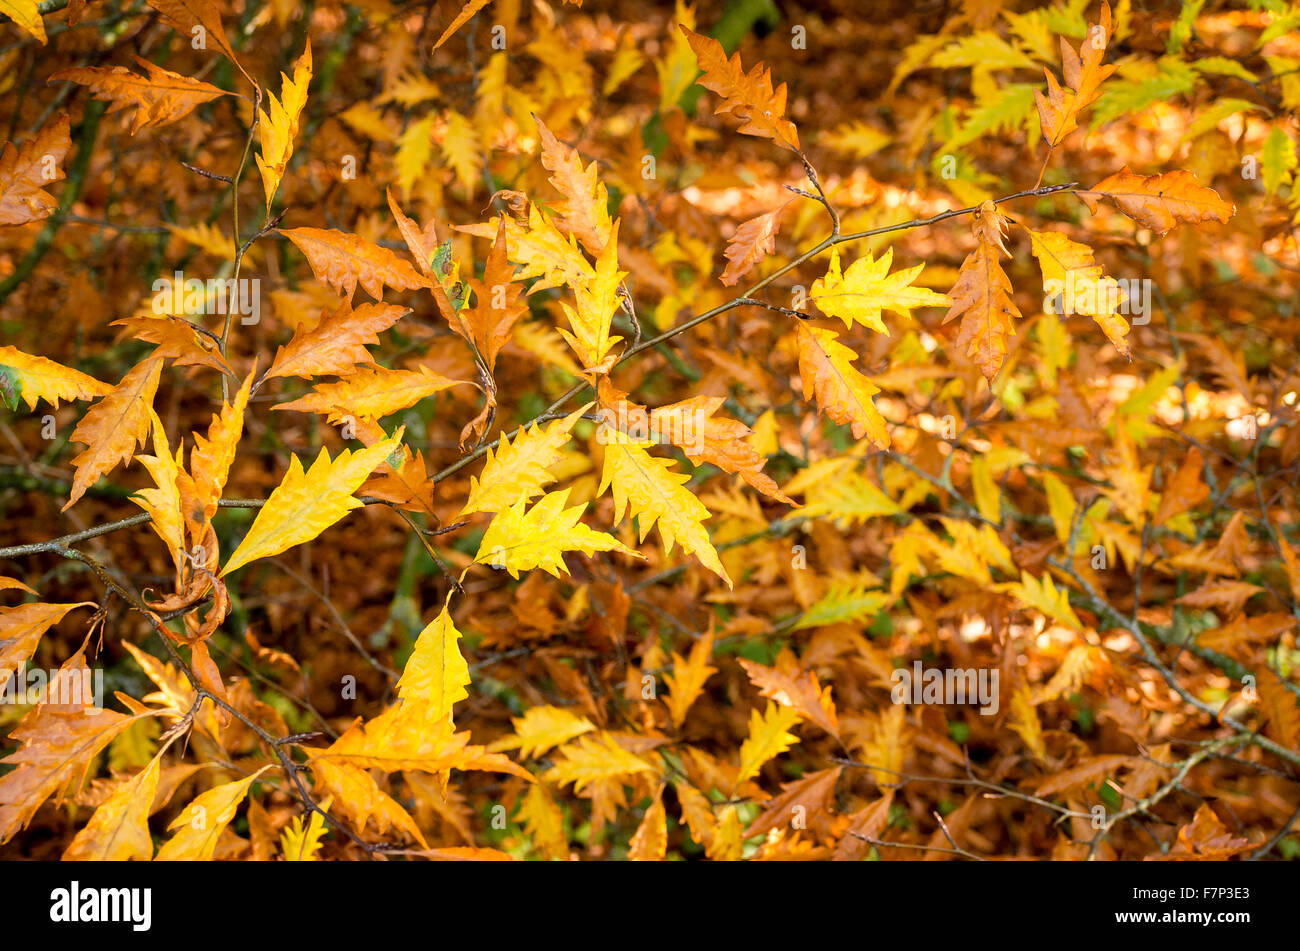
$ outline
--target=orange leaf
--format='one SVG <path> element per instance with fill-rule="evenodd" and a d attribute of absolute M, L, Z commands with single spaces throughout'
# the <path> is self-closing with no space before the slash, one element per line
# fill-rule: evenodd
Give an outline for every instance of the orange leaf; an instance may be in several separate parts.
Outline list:
<path fill-rule="evenodd" d="M 198 106 L 230 93 L 207 83 L 164 69 L 136 56 L 134 61 L 145 70 L 146 76 L 140 76 L 123 67 L 115 66 L 110 68 L 84 67 L 59 71 L 49 77 L 50 82 L 64 80 L 87 86 L 97 99 L 111 102 L 110 113 L 136 107 L 131 129 L 132 134 L 149 127 L 158 127 L 182 119 Z"/>
<path fill-rule="evenodd" d="M 89 447 L 71 461 L 76 470 L 69 500 L 62 508 L 65 512 L 104 474 L 120 463 L 129 462 L 137 447 L 143 445 L 149 433 L 153 401 L 160 378 L 163 359 L 154 355 L 134 367 L 113 390 L 87 412 L 71 436 L 71 440 L 85 444 Z"/>
<path fill-rule="evenodd" d="M 778 208 L 746 221 L 737 227 L 724 253 L 728 263 L 719 279 L 725 286 L 733 286 L 775 248 L 775 239 L 779 226 L 781 215 L 787 205 L 783 204 Z"/>
<path fill-rule="evenodd" d="M 410 311 L 405 308 L 387 304 L 363 304 L 353 310 L 345 303 L 336 311 L 326 314 L 314 328 L 305 331 L 300 327 L 288 344 L 279 348 L 265 378 L 294 376 L 306 379 L 326 375 L 347 376 L 359 364 L 372 362 L 366 347 L 380 343 L 377 333 L 389 328 Z"/>
<path fill-rule="evenodd" d="M 1199 184 L 1194 173 L 1184 169 L 1145 177 L 1135 174 L 1126 165 L 1120 172 L 1110 176 L 1090 189 L 1076 192 L 1095 215 L 1101 198 L 1110 198 L 1125 215 L 1159 234 L 1163 234 L 1183 222 L 1195 224 L 1211 221 L 1226 223 L 1235 213 L 1235 205 L 1222 200 L 1214 189 Z"/>
<path fill-rule="evenodd" d="M 782 146 L 799 152 L 800 146 L 797 131 L 793 123 L 784 118 L 786 106 L 786 87 L 784 83 L 773 90 L 769 69 L 761 63 L 745 74 L 738 52 L 728 60 L 724 49 L 717 40 L 694 32 L 684 25 L 680 25 L 705 74 L 697 80 L 699 84 L 723 97 L 724 102 L 715 109 L 715 114 L 731 116 L 742 121 L 739 132 L 771 139 Z"/>
<path fill-rule="evenodd" d="M 66 177 L 60 166 L 70 147 L 70 119 L 66 113 L 60 113 L 19 148 L 8 142 L 0 154 L 0 226 L 17 225 L 46 218 L 58 207 L 59 201 L 43 189 L 47 186 Z"/>
<path fill-rule="evenodd" d="M 381 301 L 385 285 L 401 290 L 429 287 L 431 282 L 393 252 L 369 242 L 354 234 L 333 230 L 306 227 L 294 229 L 283 229 L 279 232 L 289 238 L 303 253 L 316 277 L 350 299 L 358 284 L 377 301 Z"/>
<path fill-rule="evenodd" d="M 956 343 L 991 382 L 1007 354 L 1007 337 L 1014 333 L 1013 320 L 1022 317 L 1011 297 L 1011 285 L 998 259 L 1005 220 L 987 200 L 976 214 L 972 229 L 978 241 L 976 249 L 963 261 L 957 281 L 949 295 L 953 302 L 943 321 L 948 322 L 961 315 L 962 319 Z"/>

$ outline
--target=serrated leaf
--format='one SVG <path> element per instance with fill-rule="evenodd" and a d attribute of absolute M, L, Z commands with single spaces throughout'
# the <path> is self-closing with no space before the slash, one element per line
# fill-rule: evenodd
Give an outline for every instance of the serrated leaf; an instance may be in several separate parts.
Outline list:
<path fill-rule="evenodd" d="M 391 437 L 360 451 L 343 450 L 332 461 L 324 449 L 306 473 L 297 455 L 291 456 L 289 468 L 280 484 L 272 491 L 240 545 L 230 557 L 220 573 L 221 577 L 259 558 L 272 556 L 313 539 L 363 503 L 352 496 L 374 469 L 382 463 L 400 446 L 403 429 Z"/>

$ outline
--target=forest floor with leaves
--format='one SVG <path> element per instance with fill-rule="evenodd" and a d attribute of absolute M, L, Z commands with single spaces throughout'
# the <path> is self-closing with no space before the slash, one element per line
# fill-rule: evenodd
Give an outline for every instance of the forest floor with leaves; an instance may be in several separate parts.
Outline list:
<path fill-rule="evenodd" d="M 245 0 L 7 1 L 0 10 L 0 482 L 0 688 L 0 859 L 1294 859 L 1300 856 L 1300 429 L 1298 364 L 1300 8 L 1280 4 L 916 3 L 562 3 Z M 95 686 L 93 700 L 39 693 L 62 677 Z"/>

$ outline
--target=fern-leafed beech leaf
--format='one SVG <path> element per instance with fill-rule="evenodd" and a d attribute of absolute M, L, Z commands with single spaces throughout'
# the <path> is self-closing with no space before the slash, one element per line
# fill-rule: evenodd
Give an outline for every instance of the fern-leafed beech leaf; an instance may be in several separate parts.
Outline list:
<path fill-rule="evenodd" d="M 307 89 L 312 77 L 312 60 L 310 43 L 295 63 L 292 77 L 282 74 L 283 85 L 279 99 L 271 92 L 265 93 L 269 108 L 260 113 L 258 127 L 261 154 L 255 158 L 262 177 L 268 211 L 286 171 L 298 131 L 301 113 L 307 101 Z"/>
<path fill-rule="evenodd" d="M 131 129 L 132 135 L 146 128 L 154 128 L 179 121 L 200 105 L 229 94 L 224 90 L 205 82 L 167 70 L 139 57 L 135 57 L 136 62 L 144 71 L 143 77 L 121 66 L 105 68 L 88 67 L 61 71 L 50 76 L 50 82 L 64 80 L 87 86 L 97 98 L 110 102 L 109 112 L 135 108 Z"/>
<path fill-rule="evenodd" d="M 786 86 L 783 82 L 773 90 L 770 69 L 761 63 L 745 73 L 738 52 L 729 59 L 718 40 L 693 32 L 684 25 L 679 28 L 686 36 L 704 74 L 696 81 L 722 98 L 715 112 L 741 121 L 740 132 L 771 139 L 779 145 L 798 152 L 800 148 L 798 133 L 794 124 L 785 117 L 786 103 Z"/>
<path fill-rule="evenodd" d="M 1031 241 L 1032 254 L 1037 258 L 1042 272 L 1045 298 L 1054 298 L 1059 302 L 1058 313 L 1090 315 L 1122 355 L 1129 355 L 1129 346 L 1126 338 L 1131 329 L 1128 322 L 1118 311 L 1126 302 L 1126 293 L 1116 281 L 1104 275 L 1101 267 L 1095 263 L 1093 250 L 1086 245 L 1075 242 L 1059 232 L 1037 232 L 1026 228 Z"/>
<path fill-rule="evenodd" d="M 636 517 L 641 541 L 656 524 L 666 553 L 670 553 L 677 542 L 732 587 L 732 583 L 702 522 L 711 516 L 708 510 L 683 484 L 690 480 L 686 474 L 673 472 L 674 461 L 651 456 L 644 446 L 606 427 L 607 438 L 599 493 L 611 488 L 614 500 L 616 521 L 622 521 L 626 513 Z"/>
<path fill-rule="evenodd" d="M 44 45 L 47 41 L 47 37 L 37 0 L 0 0 L 0 11 L 29 35 Z"/>
<path fill-rule="evenodd" d="M 889 311 L 911 318 L 911 311 L 915 308 L 949 306 L 949 300 L 943 295 L 926 288 L 912 286 L 925 265 L 919 265 L 889 274 L 893 257 L 892 249 L 887 249 L 878 260 L 868 253 L 857 259 L 842 274 L 838 251 L 833 251 L 826 275 L 813 284 L 809 295 L 823 313 L 843 320 L 847 329 L 856 322 L 884 335 L 890 332 L 881 319 L 883 311 Z"/>
<path fill-rule="evenodd" d="M 778 25 L 752 3 L 295 3 L 289 0 L 0 1 L 0 637 L 0 848 L 12 859 L 258 861 L 527 861 L 1284 860 L 1300 854 L 1300 671 L 1300 394 L 1294 308 L 1300 297 L 1299 6 L 1068 0 L 891 8 L 886 29 L 860 4 Z"/>
<path fill-rule="evenodd" d="M 1012 297 L 1012 287 L 1000 261 L 1000 255 L 1006 253 L 1004 244 L 1005 220 L 991 202 L 986 202 L 977 214 L 972 229 L 977 241 L 976 247 L 962 263 L 957 282 L 950 293 L 951 304 L 943 323 L 962 317 L 955 343 L 988 380 L 992 380 L 1001 367 L 1007 352 L 1009 337 L 1015 333 L 1015 324 L 1022 316 Z"/>
<path fill-rule="evenodd" d="M 63 510 L 72 506 L 102 475 L 121 463 L 129 462 L 137 447 L 144 444 L 149 434 L 153 402 L 159 383 L 163 360 L 155 355 L 138 364 L 108 393 L 87 411 L 70 438 L 88 447 L 71 461 L 76 470 L 69 499 Z"/>
<path fill-rule="evenodd" d="M 343 450 L 331 460 L 324 449 L 306 472 L 297 456 L 291 457 L 288 470 L 280 484 L 273 490 L 239 546 L 230 557 L 221 572 L 223 576 L 257 559 L 274 555 L 311 540 L 363 503 L 352 495 L 373 471 L 400 446 L 402 433 L 401 429 L 391 437 L 361 451 Z"/>
<path fill-rule="evenodd" d="M 468 499 L 460 513 L 505 511 L 520 501 L 527 501 L 543 493 L 543 487 L 556 479 L 548 470 L 562 459 L 561 449 L 570 441 L 572 429 L 591 404 L 586 405 L 561 419 L 555 420 L 542 427 L 535 422 L 527 429 L 521 429 L 512 439 L 505 433 L 496 448 L 486 450 L 486 462 L 479 477 L 470 476 Z"/>
<path fill-rule="evenodd" d="M 361 419 L 376 419 L 412 406 L 426 398 L 463 382 L 448 379 L 424 367 L 411 371 L 360 367 L 338 382 L 320 384 L 309 394 L 293 401 L 272 406 L 276 410 L 291 410 L 324 414 L 330 423 L 340 422 L 349 417 Z"/>
<path fill-rule="evenodd" d="M 428 280 L 409 264 L 388 249 L 372 243 L 357 235 L 335 230 L 303 227 L 281 230 L 283 234 L 301 250 L 317 278 L 351 300 L 358 285 L 377 301 L 382 301 L 384 286 L 399 290 L 407 290 L 428 286 Z"/>
<path fill-rule="evenodd" d="M 723 254 L 728 262 L 719 279 L 725 286 L 733 286 L 774 250 L 776 235 L 779 229 L 781 216 L 787 205 L 783 205 L 773 210 L 746 221 L 737 227 Z"/>
<path fill-rule="evenodd" d="M 353 309 L 344 302 L 338 309 L 326 313 L 313 328 L 300 327 L 289 342 L 278 349 L 272 362 L 265 374 L 266 378 L 295 376 L 305 379 L 327 375 L 348 376 L 358 365 L 372 362 L 367 346 L 379 345 L 378 333 L 388 329 L 409 312 L 406 308 L 385 304 L 363 304 Z"/>
<path fill-rule="evenodd" d="M 1089 28 L 1077 52 L 1064 37 L 1060 37 L 1060 50 L 1066 88 L 1062 88 L 1049 68 L 1043 67 L 1049 92 L 1047 96 L 1035 89 L 1034 94 L 1044 140 L 1052 148 L 1059 146 L 1065 137 L 1078 127 L 1078 115 L 1098 97 L 1101 84 L 1116 70 L 1116 65 L 1103 65 L 1108 43 L 1112 36 L 1111 6 L 1103 0 L 1099 21 Z"/>
<path fill-rule="evenodd" d="M 815 398 L 818 406 L 831 420 L 851 426 L 854 438 L 868 437 L 875 446 L 889 448 L 890 438 L 884 419 L 876 409 L 871 398 L 881 391 L 855 368 L 852 362 L 857 356 L 851 349 L 838 341 L 838 334 L 800 321 L 796 325 L 800 375 L 805 399 Z"/>
<path fill-rule="evenodd" d="M 583 504 L 566 507 L 569 489 L 545 493 L 530 509 L 523 498 L 508 509 L 495 515 L 483 536 L 475 562 L 506 570 L 512 577 L 518 577 L 519 571 L 539 568 L 557 576 L 568 572 L 563 557 L 566 552 L 581 552 L 589 557 L 598 551 L 618 551 L 637 557 L 642 557 L 608 534 L 592 529 L 579 521 L 585 509 Z"/>
<path fill-rule="evenodd" d="M 35 410 L 38 400 L 44 400 L 57 409 L 60 400 L 86 400 L 107 395 L 112 387 L 81 372 L 42 357 L 30 354 L 6 346 L 0 348 L 0 398 L 12 410 L 25 402 L 29 410 Z"/>
<path fill-rule="evenodd" d="M 551 174 L 550 182 L 563 195 L 563 201 L 555 210 L 554 223 L 562 233 L 573 236 L 592 256 L 599 256 L 608 244 L 616 238 L 609 212 L 609 200 L 606 188 L 598 179 L 596 161 L 585 165 L 577 151 L 558 141 L 542 120 L 535 117 L 542 144 L 541 162 Z"/>
<path fill-rule="evenodd" d="M 1102 199 L 1110 199 L 1126 215 L 1158 234 L 1164 234 L 1182 223 L 1227 222 L 1235 213 L 1235 205 L 1223 200 L 1214 189 L 1201 185 L 1193 172 L 1184 169 L 1148 176 L 1137 175 L 1126 166 L 1121 171 L 1105 179 L 1089 189 L 1079 191 L 1078 195 L 1095 214 Z"/>
<path fill-rule="evenodd" d="M 69 115 L 61 113 L 45 123 L 34 136 L 18 146 L 8 141 L 0 153 L 0 226 L 12 226 L 46 218 L 58 207 L 59 202 L 46 188 L 66 177 L 61 166 L 71 145 Z"/>

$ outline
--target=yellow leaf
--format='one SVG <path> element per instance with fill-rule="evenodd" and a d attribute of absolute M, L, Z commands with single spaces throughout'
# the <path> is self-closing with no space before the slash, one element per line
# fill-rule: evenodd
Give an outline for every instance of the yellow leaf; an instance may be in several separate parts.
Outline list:
<path fill-rule="evenodd" d="M 0 401 L 16 409 L 20 399 L 25 402 L 30 410 L 34 410 L 38 400 L 43 399 L 56 409 L 60 400 L 79 400 L 108 395 L 112 387 L 76 370 L 61 365 L 45 358 L 24 353 L 11 347 L 0 347 Z"/>
<path fill-rule="evenodd" d="M 615 522 L 621 521 L 628 510 L 637 518 L 641 541 L 657 522 L 666 553 L 671 553 L 674 544 L 678 542 L 731 587 L 732 583 L 702 523 L 711 513 L 683 484 L 689 480 L 689 476 L 671 471 L 674 461 L 650 456 L 642 446 L 632 442 L 620 433 L 602 424 L 600 431 L 606 434 L 604 465 L 598 495 L 612 486 L 615 506 Z"/>
<path fill-rule="evenodd" d="M 312 77 L 312 62 L 310 41 L 293 65 L 293 78 L 282 73 L 283 82 L 280 100 L 268 90 L 265 94 L 269 107 L 269 113 L 262 109 L 258 128 L 261 153 L 256 159 L 262 178 L 268 212 L 285 172 L 286 167 L 293 152 L 294 141 L 299 129 L 299 119 L 306 102 L 308 86 Z"/>
<path fill-rule="evenodd" d="M 256 559 L 275 555 L 314 538 L 363 503 L 352 496 L 370 474 L 398 448 L 405 429 L 400 429 L 393 436 L 363 450 L 344 450 L 332 461 L 324 449 L 306 473 L 297 455 L 292 456 L 288 471 L 281 482 L 271 493 L 240 545 L 230 557 L 220 573 L 222 577 Z"/>
<path fill-rule="evenodd" d="M 666 813 L 662 798 L 664 785 L 660 785 L 654 796 L 629 844 L 628 859 L 635 861 L 662 861 L 666 853 L 667 839 L 667 826 Z"/>
<path fill-rule="evenodd" d="M 557 761 L 546 773 L 544 778 L 555 785 L 574 784 L 575 792 L 580 793 L 588 785 L 599 780 L 625 778 L 641 772 L 655 772 L 654 768 L 643 759 L 625 750 L 607 733 L 602 732 L 594 736 L 581 736 L 577 740 L 562 747 L 557 753 Z"/>
<path fill-rule="evenodd" d="M 868 253 L 852 263 L 846 272 L 841 273 L 838 250 L 833 251 L 827 274 L 813 283 L 809 295 L 823 313 L 842 319 L 848 329 L 856 322 L 886 336 L 889 332 L 882 319 L 882 312 L 887 310 L 909 318 L 913 309 L 924 307 L 947 307 L 950 303 L 947 297 L 924 287 L 911 286 L 921 273 L 925 265 L 919 265 L 890 274 L 889 269 L 892 262 L 892 247 L 877 260 Z"/>
<path fill-rule="evenodd" d="M 621 303 L 619 288 L 627 272 L 618 271 L 617 252 L 617 225 L 615 223 L 609 242 L 597 261 L 595 276 L 590 282 L 574 285 L 576 308 L 562 301 L 560 305 L 572 330 L 567 331 L 561 328 L 560 332 L 577 354 L 585 370 L 608 371 L 610 349 L 623 338 L 610 333 L 614 314 L 619 310 Z"/>
<path fill-rule="evenodd" d="M 160 847 L 156 861 L 211 861 L 221 834 L 234 818 L 237 808 L 254 782 L 272 766 L 266 765 L 245 779 L 219 785 L 199 795 L 173 820 L 168 829 L 176 834 Z"/>
<path fill-rule="evenodd" d="M 1039 262 L 1043 277 L 1044 291 L 1048 298 L 1058 300 L 1057 313 L 1090 315 L 1122 355 L 1130 352 L 1125 337 L 1130 331 L 1129 324 L 1117 311 L 1127 297 L 1116 280 L 1104 275 L 1101 267 L 1095 264 L 1092 248 L 1073 241 L 1060 232 L 1036 232 L 1025 228 L 1030 237 L 1032 252 Z"/>
<path fill-rule="evenodd" d="M 184 526 L 178 482 L 182 450 L 178 449 L 174 457 L 171 452 L 163 425 L 155 412 L 150 408 L 153 432 L 154 455 L 141 455 L 137 457 L 153 477 L 156 488 L 138 490 L 131 498 L 150 516 L 152 527 L 167 547 L 177 572 L 181 570 L 185 553 Z"/>
<path fill-rule="evenodd" d="M 564 814 L 543 784 L 536 783 L 528 787 L 516 818 L 532 840 L 534 847 L 549 859 L 562 860 L 568 858 L 568 839 L 564 829 Z"/>
<path fill-rule="evenodd" d="M 534 117 L 541 137 L 542 150 L 541 159 L 543 165 L 551 174 L 550 181 L 564 197 L 564 202 L 556 208 L 555 225 L 563 233 L 574 236 L 589 253 L 599 256 L 616 238 L 608 208 L 609 199 L 606 188 L 598 179 L 597 163 L 593 161 L 584 168 L 577 150 L 559 142 L 540 118 Z"/>
<path fill-rule="evenodd" d="M 564 552 L 579 551 L 591 557 L 596 551 L 620 551 L 635 557 L 643 557 L 606 533 L 594 530 L 578 521 L 586 508 L 586 503 L 564 508 L 571 490 L 567 489 L 544 494 L 531 509 L 526 510 L 528 502 L 522 498 L 510 508 L 496 515 L 483 536 L 474 562 L 505 569 L 516 579 L 519 571 L 540 568 L 557 577 L 568 570 L 563 561 Z"/>
<path fill-rule="evenodd" d="M 475 512 L 503 512 L 521 500 L 526 501 L 542 494 L 543 486 L 556 479 L 547 470 L 562 459 L 560 449 L 569 442 L 572 428 L 591 405 L 587 404 L 564 418 L 552 421 L 542 430 L 535 421 L 529 429 L 522 429 L 511 443 L 507 434 L 503 434 L 495 451 L 489 448 L 480 478 L 470 477 L 470 489 L 467 501 L 459 515 Z"/>
<path fill-rule="evenodd" d="M 554 747 L 562 745 L 597 728 L 587 718 L 578 716 L 564 708 L 544 705 L 528 708 L 523 717 L 512 718 L 515 734 L 492 743 L 488 748 L 492 751 L 518 749 L 522 759 L 535 759 Z"/>
<path fill-rule="evenodd" d="M 47 43 L 47 38 L 37 0 L 0 0 L 0 12 L 9 18 L 28 34 L 43 44 Z"/>
<path fill-rule="evenodd" d="M 791 707 L 782 706 L 769 701 L 766 710 L 762 715 L 757 709 L 751 711 L 748 737 L 742 744 L 740 751 L 740 765 L 736 780 L 737 785 L 754 777 L 765 763 L 798 742 L 798 738 L 786 731 L 800 720 L 799 713 Z"/>
<path fill-rule="evenodd" d="M 982 454 L 974 458 L 971 463 L 971 480 L 978 510 L 983 517 L 994 523 L 1001 524 L 1001 502 L 1000 495 L 988 458 Z"/>
<path fill-rule="evenodd" d="M 690 707 L 702 692 L 705 683 L 718 669 L 708 664 L 712 656 L 715 632 L 711 629 L 693 643 L 687 659 L 676 652 L 672 652 L 673 672 L 664 676 L 668 689 L 665 699 L 674 726 L 680 728 Z"/>
<path fill-rule="evenodd" d="M 281 847 L 285 861 L 317 861 L 316 853 L 322 845 L 322 840 L 327 832 L 324 819 L 320 813 L 313 810 L 304 830 L 301 814 L 294 816 L 291 826 L 284 829 L 281 834 Z M 322 808 L 328 808 L 328 803 L 322 803 Z"/>
<path fill-rule="evenodd" d="M 123 861 L 132 860 L 149 861 L 153 856 L 153 843 L 148 826 L 148 819 L 156 794 L 160 770 L 160 752 L 137 774 L 118 783 L 111 796 L 99 806 L 62 855 L 63 861 Z"/>
<path fill-rule="evenodd" d="M 294 401 L 275 405 L 274 410 L 292 410 L 325 414 L 329 423 L 336 424 L 350 417 L 373 420 L 413 406 L 427 397 L 463 382 L 448 379 L 422 366 L 415 370 L 392 370 L 379 367 L 357 369 L 339 382 L 318 385 L 313 392 Z"/>
<path fill-rule="evenodd" d="M 469 696 L 467 689 L 471 682 L 469 668 L 457 645 L 462 635 L 451 621 L 448 604 L 419 634 L 397 686 L 398 695 L 404 705 L 410 705 L 408 713 L 418 707 L 421 716 L 434 723 L 445 720 L 450 726 L 453 705 Z"/>

